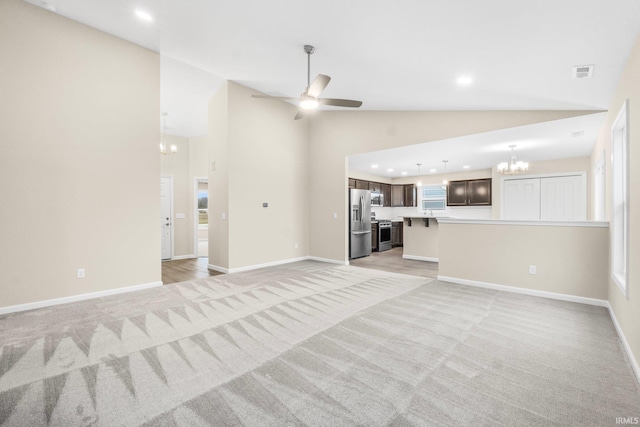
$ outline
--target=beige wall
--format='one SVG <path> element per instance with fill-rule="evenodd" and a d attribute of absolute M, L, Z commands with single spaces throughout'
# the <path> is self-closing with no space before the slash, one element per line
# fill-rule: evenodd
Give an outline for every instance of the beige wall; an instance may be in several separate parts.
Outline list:
<path fill-rule="evenodd" d="M 208 172 L 208 160 L 209 138 L 206 136 L 194 137 L 189 138 L 189 166 L 190 172 L 193 177 L 203 178 L 207 178 Z"/>
<path fill-rule="evenodd" d="M 229 223 L 228 219 L 229 207 L 229 126 L 228 87 L 230 83 L 226 81 L 209 102 L 208 114 L 209 122 L 209 132 L 208 159 L 209 209 L 208 264 L 228 270 L 229 262 Z"/>
<path fill-rule="evenodd" d="M 607 300 L 607 269 L 609 260 L 608 243 L 609 229 L 605 227 L 586 227 L 454 224 L 440 223 L 439 228 L 439 275 L 454 278 L 590 298 Z M 537 275 L 528 274 L 528 265 L 537 266 Z"/>
<path fill-rule="evenodd" d="M 348 249 L 346 216 L 348 167 L 347 156 L 356 154 L 450 138 L 576 116 L 590 113 L 585 111 L 408 111 L 396 112 L 374 111 L 319 111 L 310 122 L 310 192 L 313 196 L 310 201 L 310 222 L 313 226 L 310 231 L 310 254 L 318 257 L 343 261 L 347 259 Z"/>
<path fill-rule="evenodd" d="M 18 0 L 2 0 L 0 4 L 0 140 L 3 144 L 0 159 L 0 306 L 7 306 L 160 281 L 159 185 L 160 165 L 158 154 L 160 131 L 159 57 L 156 53 Z M 86 268 L 86 279 L 76 279 L 77 268 Z"/>
<path fill-rule="evenodd" d="M 216 201 L 210 212 L 210 240 L 217 241 L 219 232 L 224 239 L 223 223 L 228 222 L 228 248 L 210 244 L 210 259 L 218 260 L 210 264 L 229 269 L 233 269 L 296 258 L 308 255 L 308 231 L 309 227 L 308 201 L 310 196 L 308 190 L 308 126 L 306 120 L 293 121 L 297 109 L 289 104 L 251 98 L 251 94 L 259 93 L 229 81 L 218 95 L 214 96 L 215 111 L 210 112 L 211 126 L 225 128 L 228 135 L 215 135 L 211 141 L 212 156 L 209 161 L 215 160 L 219 170 L 227 171 L 228 179 L 227 183 L 218 171 L 210 173 L 210 182 L 211 199 Z M 228 200 L 227 220 L 220 220 L 225 198 Z M 268 208 L 263 208 L 262 203 L 268 203 Z"/>
<path fill-rule="evenodd" d="M 610 217 L 611 205 L 612 176 L 611 153 L 611 127 L 625 100 L 630 100 L 628 109 L 630 138 L 629 145 L 629 165 L 630 181 L 629 189 L 630 201 L 629 254 L 629 299 L 626 299 L 615 283 L 607 275 L 609 301 L 634 354 L 636 363 L 640 364 L 640 147 L 640 36 L 636 42 L 618 84 L 604 124 L 591 156 L 591 171 L 595 166 L 602 150 L 606 150 L 606 176 L 607 180 L 606 193 L 607 216 Z"/>

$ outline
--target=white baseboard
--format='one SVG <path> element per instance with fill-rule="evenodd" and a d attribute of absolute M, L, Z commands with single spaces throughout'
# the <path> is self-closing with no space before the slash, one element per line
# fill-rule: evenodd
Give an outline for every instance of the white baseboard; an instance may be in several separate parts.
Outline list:
<path fill-rule="evenodd" d="M 608 307 L 608 301 L 600 299 L 563 294 L 516 287 L 464 279 L 438 275 L 436 280 L 439 280 L 453 283 L 478 287 L 521 294 L 553 299 L 579 303 L 597 306 Z"/>
<path fill-rule="evenodd" d="M 217 271 L 223 273 L 229 273 L 229 269 L 219 266 L 211 264 L 207 264 L 207 268 L 211 270 Z"/>
<path fill-rule="evenodd" d="M 402 257 L 404 259 L 417 260 L 422 261 L 435 262 L 439 262 L 439 258 L 429 257 L 416 256 L 412 255 L 407 255 L 403 254 Z"/>
<path fill-rule="evenodd" d="M 610 316 L 622 343 L 633 370 L 639 383 L 640 383 L 640 367 L 637 360 L 634 356 L 633 352 L 619 323 L 614 313 L 612 308 L 607 301 L 607 306 Z"/>
<path fill-rule="evenodd" d="M 194 254 L 190 254 L 188 255 L 184 255 L 176 256 L 172 257 L 170 261 L 176 260 L 191 259 L 198 258 L 198 256 Z"/>
<path fill-rule="evenodd" d="M 319 257 L 312 256 L 308 256 L 307 259 L 320 262 L 343 265 L 349 265 L 349 261 L 331 259 Z"/>
<path fill-rule="evenodd" d="M 162 286 L 163 282 L 159 281 L 145 284 L 130 286 L 126 287 L 94 292 L 53 299 L 40 301 L 35 302 L 4 307 L 0 307 L 0 315 L 29 310 L 46 307 L 69 303 L 90 299 L 131 292 Z"/>

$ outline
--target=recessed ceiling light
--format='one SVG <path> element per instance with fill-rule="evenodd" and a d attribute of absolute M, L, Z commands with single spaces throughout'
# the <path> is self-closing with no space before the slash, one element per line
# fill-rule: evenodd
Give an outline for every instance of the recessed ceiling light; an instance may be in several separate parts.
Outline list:
<path fill-rule="evenodd" d="M 56 10 L 56 8 L 52 5 L 49 3 L 45 1 L 42 1 L 41 3 L 43 8 L 52 12 L 55 12 Z"/>
<path fill-rule="evenodd" d="M 429 170 L 431 171 L 429 172 L 433 172 L 432 173 L 437 171 L 438 170 L 434 168 Z"/>
<path fill-rule="evenodd" d="M 467 86 L 473 83 L 473 78 L 470 76 L 459 76 L 457 80 L 458 85 L 463 86 Z"/>
<path fill-rule="evenodd" d="M 404 175 L 407 175 L 407 172 L 405 171 L 400 174 Z"/>
<path fill-rule="evenodd" d="M 153 21 L 153 17 L 148 13 L 142 10 L 136 10 L 135 13 L 138 18 L 145 21 L 149 22 Z"/>
<path fill-rule="evenodd" d="M 377 164 L 373 164 L 372 163 L 371 168 L 378 168 L 378 165 Z"/>
<path fill-rule="evenodd" d="M 393 168 L 389 168 L 388 167 L 387 172 L 392 172 L 395 170 Z"/>
<path fill-rule="evenodd" d="M 471 167 L 469 165 L 465 165 L 464 164 L 463 169 L 467 169 Z"/>

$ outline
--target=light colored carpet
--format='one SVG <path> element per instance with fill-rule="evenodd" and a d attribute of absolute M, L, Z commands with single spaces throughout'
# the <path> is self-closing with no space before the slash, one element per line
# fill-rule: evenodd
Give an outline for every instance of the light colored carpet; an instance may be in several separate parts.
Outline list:
<path fill-rule="evenodd" d="M 134 426 L 281 425 L 582 425 L 615 425 L 617 417 L 640 417 L 640 391 L 606 310 L 596 307 L 444 283 L 425 278 L 308 261 L 256 271 L 220 276 L 73 304 L 0 317 L 0 424 L 9 426 L 70 425 Z"/>

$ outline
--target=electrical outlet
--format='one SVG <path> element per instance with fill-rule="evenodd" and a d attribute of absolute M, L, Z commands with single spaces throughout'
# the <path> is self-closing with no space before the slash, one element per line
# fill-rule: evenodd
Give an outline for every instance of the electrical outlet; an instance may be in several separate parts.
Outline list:
<path fill-rule="evenodd" d="M 221 214 L 221 218 L 222 220 L 226 220 L 227 216 L 226 218 L 226 213 L 222 212 Z"/>
<path fill-rule="evenodd" d="M 529 265 L 529 274 L 533 275 L 537 274 L 537 266 L 535 265 Z"/>
<path fill-rule="evenodd" d="M 298 249 L 298 243 L 295 243 L 294 246 L 295 249 Z"/>
<path fill-rule="evenodd" d="M 81 269 L 77 269 L 77 278 L 82 279 L 80 278 L 85 278 L 85 269 L 83 268 L 79 268 Z"/>
<path fill-rule="evenodd" d="M 337 219 L 337 213 L 334 213 L 333 215 L 333 219 Z"/>

